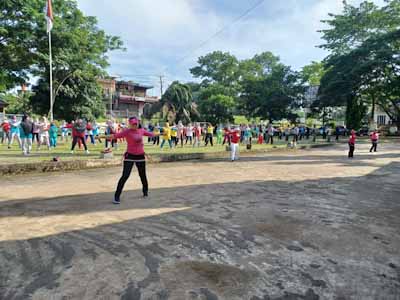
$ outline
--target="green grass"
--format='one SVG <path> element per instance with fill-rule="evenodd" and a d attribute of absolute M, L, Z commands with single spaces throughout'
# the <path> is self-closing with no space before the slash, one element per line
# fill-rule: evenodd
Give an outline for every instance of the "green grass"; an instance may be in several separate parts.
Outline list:
<path fill-rule="evenodd" d="M 16 140 L 9 150 L 5 144 L 0 144 L 0 164 L 7 164 L 32 162 L 51 161 L 55 157 L 60 157 L 61 161 L 91 159 L 100 159 L 100 153 L 104 148 L 104 142 L 96 145 L 88 144 L 90 154 L 86 155 L 83 150 L 80 150 L 77 145 L 74 155 L 70 153 L 71 142 L 70 139 L 67 143 L 59 142 L 56 148 L 49 151 L 44 145 L 40 151 L 37 150 L 36 144 L 34 144 L 32 152 L 29 156 L 23 156 L 21 151 L 18 146 Z M 175 153 L 179 154 L 198 153 L 206 153 L 225 152 L 225 146 L 217 145 L 205 147 L 203 141 L 200 147 L 194 147 L 187 145 L 181 148 L 179 144 L 177 148 L 169 149 L 168 144 L 165 144 L 164 149 L 160 149 L 160 146 L 153 146 L 152 144 L 148 144 L 146 138 L 145 145 L 145 152 L 148 154 L 164 154 Z M 119 149 L 114 151 L 114 157 L 122 156 L 126 149 L 126 144 L 123 143 L 119 145 Z M 261 145 L 253 144 L 252 150 L 272 149 L 272 145 Z M 286 147 L 286 142 L 277 140 L 274 146 L 277 147 Z M 245 145 L 241 145 L 240 150 L 245 152 L 246 148 Z M 303 145 L 308 143 L 303 141 L 298 144 Z"/>

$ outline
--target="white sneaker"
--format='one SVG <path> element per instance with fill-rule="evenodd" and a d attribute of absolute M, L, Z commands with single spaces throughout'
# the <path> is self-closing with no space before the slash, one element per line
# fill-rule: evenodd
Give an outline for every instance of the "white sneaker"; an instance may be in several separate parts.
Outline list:
<path fill-rule="evenodd" d="M 89 150 L 86 150 L 85 152 L 86 154 L 90 154 Z"/>
<path fill-rule="evenodd" d="M 74 154 L 74 151 L 73 150 L 69 153 Z"/>

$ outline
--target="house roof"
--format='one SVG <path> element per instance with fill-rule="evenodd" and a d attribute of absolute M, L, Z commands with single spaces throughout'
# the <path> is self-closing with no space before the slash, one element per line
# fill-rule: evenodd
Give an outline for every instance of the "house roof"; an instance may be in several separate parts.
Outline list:
<path fill-rule="evenodd" d="M 141 84 L 130 81 L 117 81 L 116 84 L 118 85 L 122 84 L 126 85 L 130 85 L 136 87 L 146 89 L 150 89 L 154 88 L 153 86 Z"/>

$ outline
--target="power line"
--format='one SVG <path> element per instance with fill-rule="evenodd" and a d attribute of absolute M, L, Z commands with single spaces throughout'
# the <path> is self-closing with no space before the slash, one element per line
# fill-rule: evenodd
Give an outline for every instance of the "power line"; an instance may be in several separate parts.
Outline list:
<path fill-rule="evenodd" d="M 200 49 L 212 40 L 221 34 L 227 29 L 244 18 L 245 17 L 251 12 L 265 2 L 265 0 L 260 0 L 235 19 L 230 23 L 224 26 L 209 38 L 200 44 L 195 48 L 188 54 L 182 58 L 177 61 L 176 64 L 178 64 L 183 61 L 190 57 L 195 52 Z"/>
<path fill-rule="evenodd" d="M 195 52 L 203 47 L 212 40 L 217 37 L 230 27 L 238 22 L 244 18 L 251 12 L 265 2 L 267 0 L 260 0 L 241 14 L 230 23 L 224 26 L 211 36 L 211 37 L 204 41 L 195 48 L 191 50 L 192 51 L 177 61 L 176 60 L 176 64 L 178 64 L 190 57 Z M 162 75 L 148 74 L 119 74 L 119 76 L 124 77 L 132 78 L 133 77 L 145 77 L 149 78 L 151 77 L 155 78 L 154 81 L 158 80 L 161 75 L 164 79 L 166 77 Z M 164 70 L 168 70 L 168 66 Z M 149 82 L 152 79 L 148 79 Z"/>

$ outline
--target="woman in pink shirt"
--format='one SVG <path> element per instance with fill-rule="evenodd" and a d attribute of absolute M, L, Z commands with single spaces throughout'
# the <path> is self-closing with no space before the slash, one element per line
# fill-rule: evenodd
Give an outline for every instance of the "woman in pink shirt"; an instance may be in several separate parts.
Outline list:
<path fill-rule="evenodd" d="M 373 131 L 370 136 L 370 137 L 372 144 L 371 149 L 370 147 L 370 151 L 371 153 L 374 149 L 374 152 L 377 152 L 377 148 L 379 137 L 379 135 L 377 131 Z"/>
<path fill-rule="evenodd" d="M 143 136 L 154 137 L 154 134 L 147 131 L 142 128 L 139 128 L 139 120 L 135 117 L 129 118 L 129 129 L 127 129 L 118 133 L 111 135 L 111 139 L 119 139 L 124 138 L 127 143 L 127 150 L 124 155 L 124 161 L 122 177 L 119 180 L 113 203 L 116 204 L 120 204 L 120 196 L 122 192 L 123 188 L 131 173 L 134 164 L 136 164 L 142 184 L 143 188 L 143 196 L 146 197 L 148 196 L 148 183 L 146 175 L 146 167 L 144 147 L 143 140 Z"/>
<path fill-rule="evenodd" d="M 348 156 L 349 158 L 353 158 L 354 157 L 354 153 L 356 140 L 356 134 L 354 130 L 353 131 L 352 129 L 351 134 L 349 138 L 348 145 L 349 143 L 349 151 Z"/>

